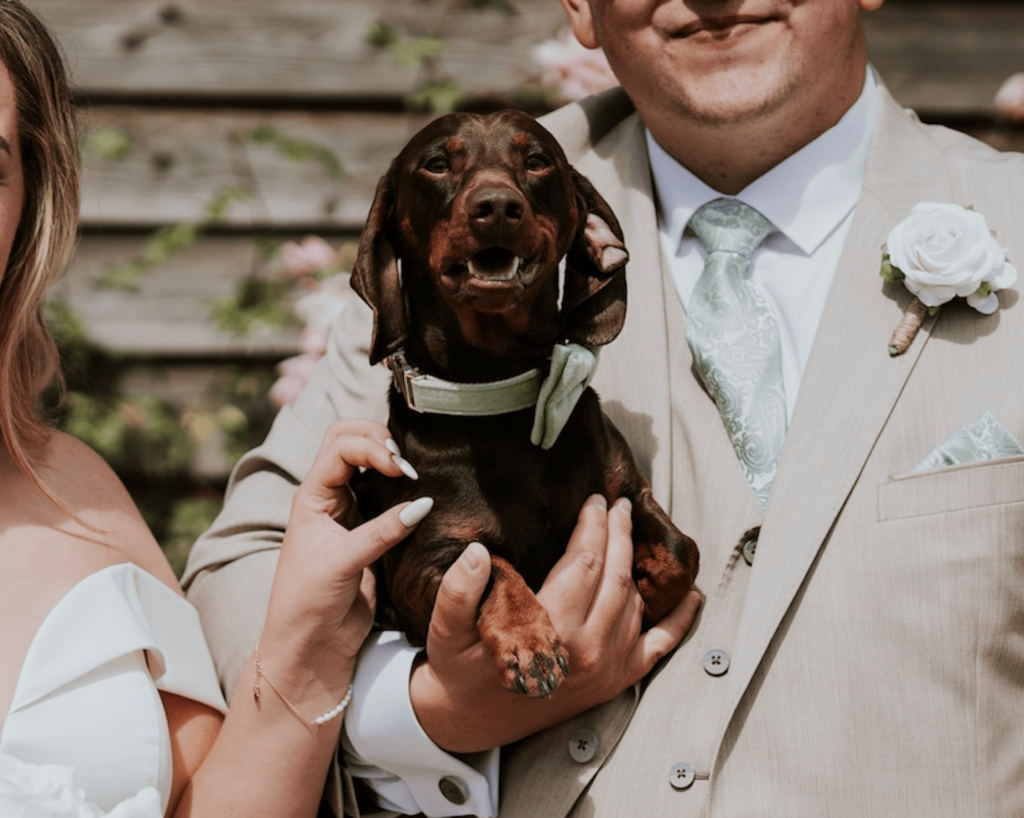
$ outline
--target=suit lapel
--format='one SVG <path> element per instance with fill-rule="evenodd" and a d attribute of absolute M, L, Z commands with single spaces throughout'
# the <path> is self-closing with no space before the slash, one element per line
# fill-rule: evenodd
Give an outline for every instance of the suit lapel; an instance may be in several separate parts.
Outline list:
<path fill-rule="evenodd" d="M 642 407 L 626 407 L 611 400 L 605 402 L 605 409 L 631 442 L 642 470 L 649 475 L 655 495 L 667 503 L 671 481 L 671 459 L 656 454 L 671 451 L 671 362 L 666 355 L 652 355 L 651 350 L 666 350 L 669 343 L 666 318 L 666 306 L 662 285 L 662 263 L 650 173 L 642 126 L 637 115 L 629 116 L 592 150 L 574 163 L 611 204 L 623 229 L 630 258 L 627 269 L 628 293 L 627 319 L 623 331 L 615 341 L 603 350 L 595 387 L 600 394 L 604 383 L 615 382 L 614 392 L 621 395 L 644 394 L 649 398 Z M 649 437 L 650 445 L 642 444 L 645 437 Z"/>
<path fill-rule="evenodd" d="M 891 334 L 912 299 L 902 285 L 885 285 L 879 275 L 881 248 L 890 230 L 919 201 L 951 201 L 952 192 L 944 172 L 942 154 L 880 87 L 879 110 L 863 189 L 815 340 L 781 458 L 757 552 L 757 569 L 753 573 L 739 632 L 742 643 L 733 664 L 733 706 L 738 705 L 772 639 L 837 518 L 924 347 L 935 319 L 927 319 L 915 342 L 905 354 L 892 359 L 886 351 Z M 821 467 L 826 452 L 828 465 Z"/>

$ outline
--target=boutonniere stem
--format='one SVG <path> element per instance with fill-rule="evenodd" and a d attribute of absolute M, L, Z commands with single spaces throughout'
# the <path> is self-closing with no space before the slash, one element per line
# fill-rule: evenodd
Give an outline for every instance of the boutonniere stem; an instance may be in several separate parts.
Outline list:
<path fill-rule="evenodd" d="M 882 249 L 881 275 L 888 283 L 902 282 L 915 297 L 890 339 L 888 350 L 892 357 L 908 350 L 926 315 L 935 315 L 941 306 L 956 297 L 964 298 L 970 306 L 986 316 L 999 308 L 998 290 L 1014 285 L 1018 271 L 1006 259 L 1005 251 L 996 240 L 984 217 L 971 208 L 945 203 L 920 203 L 913 207 L 909 216 L 894 227 Z"/>
<path fill-rule="evenodd" d="M 929 309 L 920 299 L 915 298 L 909 306 L 906 312 L 894 331 L 890 339 L 888 348 L 890 356 L 895 357 L 905 352 L 909 347 L 921 326 L 924 319 L 929 313 Z"/>

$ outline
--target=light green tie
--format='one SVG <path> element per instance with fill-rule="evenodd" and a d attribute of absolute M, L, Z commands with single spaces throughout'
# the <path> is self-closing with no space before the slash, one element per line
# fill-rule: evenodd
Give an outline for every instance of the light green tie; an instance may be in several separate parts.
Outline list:
<path fill-rule="evenodd" d="M 774 315 L 759 287 L 746 276 L 751 254 L 774 229 L 772 223 L 754 209 L 735 199 L 717 199 L 702 206 L 689 222 L 707 251 L 704 269 L 696 285 L 687 312 L 687 340 L 695 358 L 697 370 L 717 406 L 741 464 L 762 508 L 766 506 L 787 426 L 787 412 L 782 373 L 780 331 Z"/>

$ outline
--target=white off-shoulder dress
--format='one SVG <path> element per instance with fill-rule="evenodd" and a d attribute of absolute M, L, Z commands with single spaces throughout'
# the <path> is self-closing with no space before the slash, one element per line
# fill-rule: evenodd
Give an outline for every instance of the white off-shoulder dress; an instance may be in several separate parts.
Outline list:
<path fill-rule="evenodd" d="M 160 815 L 166 809 L 173 775 L 169 732 L 159 690 L 202 702 L 224 713 L 226 708 L 195 608 L 164 584 L 132 563 L 107 567 L 81 580 L 53 607 L 40 626 L 26 655 L 0 738 L 0 758 L 12 757 L 28 765 L 59 765 L 74 769 L 74 782 L 88 800 L 105 812 L 148 788 L 155 788 L 160 800 Z"/>

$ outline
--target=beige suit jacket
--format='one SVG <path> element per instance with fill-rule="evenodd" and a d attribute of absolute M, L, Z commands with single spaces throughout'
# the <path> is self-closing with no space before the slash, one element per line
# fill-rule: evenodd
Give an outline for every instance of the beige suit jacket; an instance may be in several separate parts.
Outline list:
<path fill-rule="evenodd" d="M 601 190 L 621 219 L 631 256 L 626 330 L 604 352 L 594 385 L 651 477 L 655 494 L 702 549 L 700 585 L 707 598 L 701 617 L 683 645 L 657 669 L 641 697 L 633 693 L 505 750 L 502 763 L 501 816 L 808 816 L 1024 816 L 1024 456 L 910 474 L 930 448 L 989 409 L 1015 438 L 1024 442 L 1024 309 L 1015 290 L 1001 292 L 1001 309 L 987 318 L 958 302 L 929 319 L 907 354 L 891 359 L 886 344 L 911 298 L 902 286 L 884 284 L 878 273 L 882 242 L 917 201 L 969 204 L 986 216 L 1012 261 L 1024 267 L 1024 157 L 996 152 L 949 130 L 921 125 L 883 92 L 865 182 L 802 384 L 766 515 L 759 510 L 710 399 L 692 372 L 683 313 L 662 260 L 642 126 L 623 95 L 617 92 L 557 112 L 546 120 L 578 168 Z M 256 637 L 294 481 L 307 472 L 326 424 L 336 416 L 382 415 L 386 376 L 365 365 L 365 311 L 351 310 L 349 334 L 335 333 L 334 346 L 296 405 L 283 411 L 266 443 L 240 463 L 222 516 L 193 552 L 187 579 L 225 678 L 232 684 Z M 581 728 L 594 731 L 598 752 L 583 764 L 572 760 L 568 744 Z M 761 526 L 752 564 L 742 556 L 746 534 Z M 709 650 L 728 663 L 724 675 L 705 670 Z M 333 777 L 333 798 L 343 797 L 343 776 Z"/>

